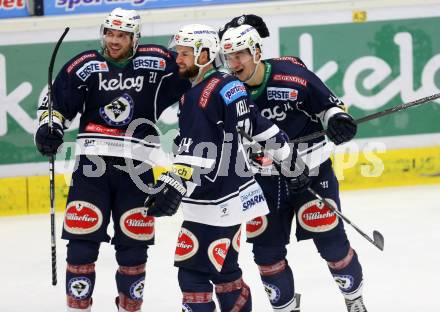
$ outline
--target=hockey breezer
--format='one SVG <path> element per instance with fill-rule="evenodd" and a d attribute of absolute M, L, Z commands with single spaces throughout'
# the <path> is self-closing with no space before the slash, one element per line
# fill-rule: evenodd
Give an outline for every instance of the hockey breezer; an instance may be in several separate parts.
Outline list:
<path fill-rule="evenodd" d="M 49 167 L 50 189 L 50 209 L 51 231 L 51 258 L 52 280 L 52 284 L 54 287 L 57 283 L 56 253 L 55 219 L 55 183 L 54 162 L 55 156 L 50 154 L 49 159 Z M 48 127 L 51 134 L 53 131 L 53 117 L 52 113 L 53 107 L 53 90 L 52 81 L 53 69 L 57 53 L 60 46 L 64 38 L 67 34 L 70 28 L 66 27 L 63 33 L 56 44 L 52 53 L 49 65 L 48 72 Z"/>
<path fill-rule="evenodd" d="M 430 102 L 436 99 L 440 98 L 440 93 L 437 93 L 430 96 L 418 99 L 411 102 L 400 104 L 388 109 L 368 115 L 353 121 L 358 124 L 378 118 L 397 112 L 404 110 L 408 108 Z M 326 134 L 328 130 L 324 130 L 318 131 L 309 135 L 304 136 L 290 141 L 292 143 L 300 143 L 309 141 L 322 136 Z"/>
<path fill-rule="evenodd" d="M 325 204 L 329 209 L 344 221 L 351 226 L 361 235 L 383 252 L 384 246 L 384 238 L 382 234 L 377 231 L 373 231 L 373 238 L 364 233 L 360 228 L 353 223 L 346 217 L 335 207 L 331 203 L 321 196 L 310 187 L 306 189 L 319 200 Z M 237 128 L 237 131 L 245 138 L 249 141 L 256 145 L 260 147 L 262 151 L 264 151 L 263 147 L 259 143 L 254 140 L 241 128 Z M 281 167 L 284 165 L 272 157 L 271 157 L 273 163 L 278 172 L 282 172 Z"/>

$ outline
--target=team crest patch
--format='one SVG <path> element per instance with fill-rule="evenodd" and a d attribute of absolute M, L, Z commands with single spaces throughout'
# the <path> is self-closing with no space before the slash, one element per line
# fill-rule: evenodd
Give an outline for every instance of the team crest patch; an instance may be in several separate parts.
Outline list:
<path fill-rule="evenodd" d="M 354 280 L 353 276 L 349 275 L 340 275 L 334 274 L 333 277 L 335 281 L 338 285 L 341 290 L 346 292 L 351 290 L 354 284 Z"/>
<path fill-rule="evenodd" d="M 231 243 L 229 238 L 223 238 L 214 241 L 209 245 L 208 250 L 208 255 L 211 262 L 214 266 L 218 272 L 220 272 L 222 268 L 229 249 Z"/>
<path fill-rule="evenodd" d="M 238 254 L 240 250 L 241 236 L 241 226 L 240 228 L 234 236 L 232 241 L 232 245 L 234 249 Z"/>
<path fill-rule="evenodd" d="M 266 292 L 271 303 L 273 304 L 278 302 L 281 296 L 281 292 L 279 288 L 272 284 L 267 283 L 263 282 L 264 288 Z"/>
<path fill-rule="evenodd" d="M 127 125 L 132 119 L 134 112 L 134 102 L 132 98 L 128 94 L 124 93 L 123 95 L 115 99 L 110 103 L 99 109 L 99 113 L 102 119 L 104 119 L 107 124 L 112 126 L 116 126 Z"/>
<path fill-rule="evenodd" d="M 306 203 L 299 209 L 298 214 L 298 220 L 301 226 L 305 229 L 312 232 L 325 232 L 333 229 L 339 224 L 339 220 L 335 214 L 328 207 L 323 204 L 320 200 L 316 199 Z M 337 207 L 336 203 L 332 200 L 327 198 L 326 200 L 335 207 Z"/>
<path fill-rule="evenodd" d="M 198 241 L 196 237 L 192 232 L 187 229 L 182 227 L 179 233 L 178 240 L 178 241 L 176 245 L 175 256 L 175 261 L 182 261 L 187 259 L 191 257 L 198 251 L 199 247 L 199 245 Z"/>
<path fill-rule="evenodd" d="M 86 277 L 82 276 L 83 277 L 78 277 L 70 279 L 68 283 L 68 289 L 70 293 L 76 300 L 80 300 L 84 299 L 88 297 L 90 293 L 92 283 L 90 279 Z"/>
<path fill-rule="evenodd" d="M 64 229 L 68 232 L 74 234 L 88 234 L 94 232 L 99 229 L 102 223 L 103 219 L 102 213 L 99 208 L 92 204 L 88 202 L 82 201 L 72 201 L 67 204 L 65 213 L 64 222 Z"/>
<path fill-rule="evenodd" d="M 251 238 L 256 237 L 263 233 L 266 229 L 268 224 L 267 217 L 265 216 L 262 216 L 254 218 L 246 223 L 246 234 L 248 238 Z"/>
<path fill-rule="evenodd" d="M 86 81 L 93 73 L 98 72 L 107 72 L 109 71 L 107 63 L 105 61 L 103 62 L 95 60 L 93 60 L 86 63 L 80 68 L 76 72 L 76 74 L 82 81 Z"/>
<path fill-rule="evenodd" d="M 142 278 L 137 281 L 133 283 L 130 287 L 130 297 L 135 300 L 141 300 L 143 297 L 144 287 L 145 283 L 145 279 L 143 278 Z"/>
<path fill-rule="evenodd" d="M 153 238 L 155 233 L 155 226 L 154 217 L 150 216 L 147 216 L 147 208 L 143 207 L 139 207 L 130 210 L 126 212 L 121 216 L 120 223 L 120 227 L 123 233 L 129 237 L 136 240 L 145 241 L 149 240 Z"/>

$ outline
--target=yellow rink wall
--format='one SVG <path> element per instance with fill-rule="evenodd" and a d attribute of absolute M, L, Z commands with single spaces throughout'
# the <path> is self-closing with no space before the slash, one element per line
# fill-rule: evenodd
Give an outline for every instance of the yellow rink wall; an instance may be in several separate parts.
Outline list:
<path fill-rule="evenodd" d="M 378 158 L 372 161 L 367 155 L 340 154 L 333 156 L 334 168 L 340 182 L 341 190 L 350 190 L 422 184 L 440 183 L 440 146 L 431 147 L 390 150 L 382 154 L 375 154 Z M 26 214 L 49 213 L 50 206 L 49 199 L 49 176 L 34 176 L 30 177 L 0 178 L 0 216 L 22 215 Z M 56 210 L 63 211 L 66 203 L 68 188 L 66 184 L 66 179 L 64 175 L 57 175 L 55 181 L 56 188 L 55 192 Z M 350 161 L 350 157 L 357 160 L 351 168 L 346 168 Z"/>

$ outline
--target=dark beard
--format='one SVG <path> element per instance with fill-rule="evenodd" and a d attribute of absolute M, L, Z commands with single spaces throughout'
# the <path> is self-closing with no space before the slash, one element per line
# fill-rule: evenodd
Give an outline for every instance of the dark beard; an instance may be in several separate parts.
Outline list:
<path fill-rule="evenodd" d="M 182 78 L 187 79 L 191 79 L 196 77 L 199 73 L 199 67 L 198 67 L 195 65 L 193 65 L 193 66 L 183 72 L 180 72 L 179 70 L 179 76 Z"/>

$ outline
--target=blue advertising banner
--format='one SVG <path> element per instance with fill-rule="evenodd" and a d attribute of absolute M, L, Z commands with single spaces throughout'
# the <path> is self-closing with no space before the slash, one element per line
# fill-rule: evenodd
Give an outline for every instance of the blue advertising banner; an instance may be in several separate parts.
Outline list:
<path fill-rule="evenodd" d="M 220 4 L 243 3 L 269 1 L 267 0 L 184 0 L 186 1 L 178 0 L 44 0 L 44 15 L 59 15 L 77 13 L 86 13 L 109 12 L 116 7 L 120 7 L 126 9 L 144 10 L 162 8 L 183 7 L 205 5 Z M 0 0 L 1 1 L 9 1 L 7 0 Z"/>
<path fill-rule="evenodd" d="M 29 16 L 29 14 L 26 8 L 26 1 L 24 0 L 0 0 L 0 18 L 4 18 L 21 17 Z"/>

